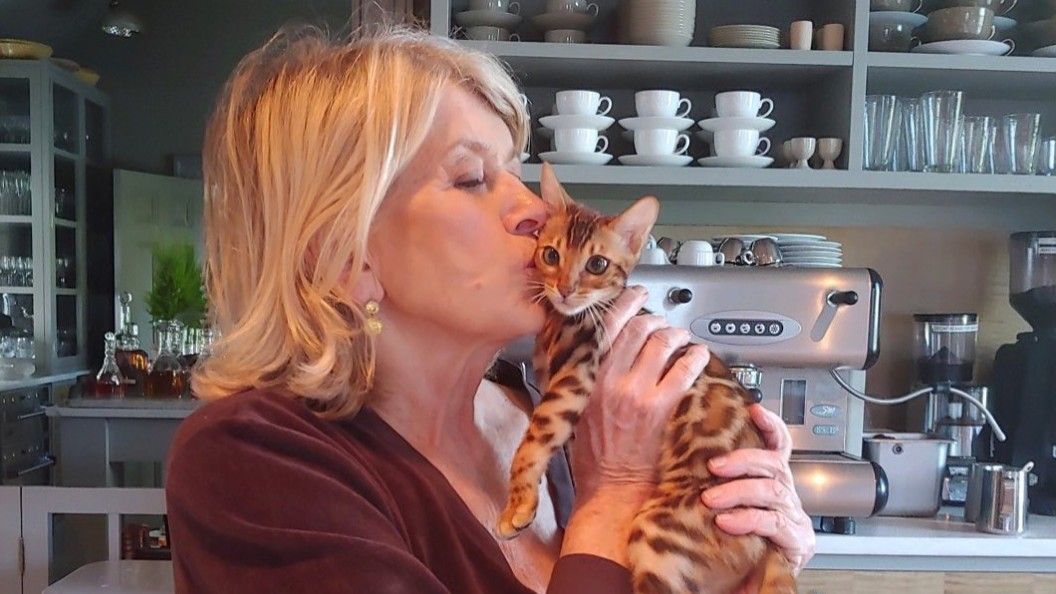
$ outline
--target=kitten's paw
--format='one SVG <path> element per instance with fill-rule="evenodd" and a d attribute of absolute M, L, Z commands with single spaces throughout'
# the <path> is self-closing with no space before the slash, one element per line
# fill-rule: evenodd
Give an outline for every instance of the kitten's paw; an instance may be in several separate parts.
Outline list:
<path fill-rule="evenodd" d="M 496 529 L 496 535 L 503 539 L 512 539 L 531 524 L 535 517 L 536 513 L 536 505 L 532 502 L 525 502 L 519 505 L 510 505 L 504 510 L 499 519 Z"/>

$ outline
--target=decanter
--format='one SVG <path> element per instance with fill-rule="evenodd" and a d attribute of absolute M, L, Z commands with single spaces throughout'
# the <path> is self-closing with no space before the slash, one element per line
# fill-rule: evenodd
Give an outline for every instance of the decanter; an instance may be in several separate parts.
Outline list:
<path fill-rule="evenodd" d="M 148 354 L 141 348 L 138 325 L 132 322 L 131 313 L 131 307 L 132 297 L 131 293 L 125 292 L 120 295 L 121 308 L 120 313 L 121 320 L 120 331 L 118 335 L 116 357 L 117 363 L 125 379 L 126 387 L 126 395 L 131 396 L 142 396 L 144 392 L 144 384 L 150 368 Z"/>
<path fill-rule="evenodd" d="M 104 337 L 104 359 L 101 367 L 96 376 L 93 386 L 93 396 L 100 398 L 119 398 L 124 396 L 125 392 L 124 378 L 115 358 L 116 346 L 116 338 L 113 332 L 107 332 Z"/>
<path fill-rule="evenodd" d="M 186 381 L 183 367 L 175 351 L 178 347 L 181 334 L 181 324 L 177 321 L 161 321 L 158 334 L 159 338 L 158 353 L 152 365 L 146 380 L 146 396 L 150 398 L 159 398 L 178 399 L 184 396 Z"/>

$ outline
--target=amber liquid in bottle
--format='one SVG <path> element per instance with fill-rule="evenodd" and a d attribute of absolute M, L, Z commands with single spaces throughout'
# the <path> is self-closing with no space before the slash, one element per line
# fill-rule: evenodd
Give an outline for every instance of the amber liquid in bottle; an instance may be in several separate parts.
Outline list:
<path fill-rule="evenodd" d="M 186 379 L 184 373 L 178 370 L 154 370 L 147 375 L 146 382 L 146 395 L 151 398 L 166 399 L 177 399 L 183 396 L 186 385 Z"/>

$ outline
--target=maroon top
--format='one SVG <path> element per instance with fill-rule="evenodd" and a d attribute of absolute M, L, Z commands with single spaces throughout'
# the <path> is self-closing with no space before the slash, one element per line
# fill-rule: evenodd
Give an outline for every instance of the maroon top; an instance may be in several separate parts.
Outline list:
<path fill-rule="evenodd" d="M 530 591 L 517 580 L 492 535 L 479 523 L 440 472 L 369 408 L 349 420 L 337 422 L 318 419 L 303 403 L 271 392 L 249 391 L 203 406 L 180 425 L 171 449 L 166 489 L 177 593 L 222 592 L 226 594 L 281 592 L 392 594 L 526 594 Z M 558 559 L 548 589 L 549 594 L 631 593 L 629 572 L 615 562 L 588 555 L 571 555 Z"/>

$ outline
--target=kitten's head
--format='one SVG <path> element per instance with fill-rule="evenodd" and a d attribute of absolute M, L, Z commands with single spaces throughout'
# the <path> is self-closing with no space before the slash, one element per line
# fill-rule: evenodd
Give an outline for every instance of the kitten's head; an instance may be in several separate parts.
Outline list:
<path fill-rule="evenodd" d="M 643 197 L 618 216 L 604 216 L 572 201 L 556 178 L 549 164 L 543 164 L 541 183 L 542 196 L 550 209 L 550 217 L 540 231 L 534 263 L 540 273 L 543 294 L 558 312 L 566 316 L 575 315 L 599 303 L 611 301 L 621 292 L 658 215 L 659 203 L 654 197 Z"/>

